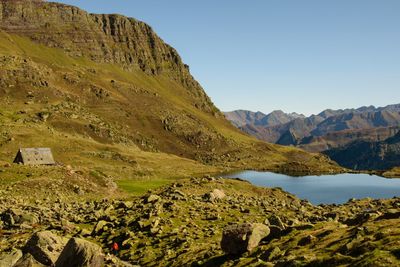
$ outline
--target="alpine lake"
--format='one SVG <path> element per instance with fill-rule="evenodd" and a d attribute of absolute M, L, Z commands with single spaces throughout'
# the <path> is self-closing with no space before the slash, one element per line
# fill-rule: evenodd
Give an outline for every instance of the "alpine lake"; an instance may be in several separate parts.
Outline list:
<path fill-rule="evenodd" d="M 316 205 L 323 204 L 341 204 L 346 202 L 350 199 L 375 198 L 375 199 L 390 198 L 400 196 L 400 179 L 390 179 L 374 175 L 364 174 L 340 174 L 334 175 L 306 176 L 296 177 L 268 172 L 246 171 L 242 171 L 223 175 L 220 177 L 229 178 L 238 178 L 248 181 L 257 186 L 270 187 L 279 187 L 286 191 L 295 195 L 301 199 L 305 199 Z"/>

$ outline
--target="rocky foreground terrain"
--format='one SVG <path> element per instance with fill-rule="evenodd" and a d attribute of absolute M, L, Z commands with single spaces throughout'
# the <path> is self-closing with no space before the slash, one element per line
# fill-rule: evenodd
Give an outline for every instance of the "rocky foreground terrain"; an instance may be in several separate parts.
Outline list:
<path fill-rule="evenodd" d="M 314 206 L 305 200 L 301 200 L 277 188 L 259 188 L 240 180 L 206 177 L 186 179 L 151 191 L 141 196 L 117 198 L 112 196 L 102 199 L 85 200 L 85 193 L 78 190 L 67 195 L 63 194 L 56 200 L 52 194 L 34 200 L 22 195 L 10 196 L 13 188 L 4 186 L 0 192 L 0 266 L 197 266 L 400 266 L 400 198 L 384 200 L 349 200 L 345 205 L 326 205 Z M 119 251 L 113 250 L 116 242 Z"/>

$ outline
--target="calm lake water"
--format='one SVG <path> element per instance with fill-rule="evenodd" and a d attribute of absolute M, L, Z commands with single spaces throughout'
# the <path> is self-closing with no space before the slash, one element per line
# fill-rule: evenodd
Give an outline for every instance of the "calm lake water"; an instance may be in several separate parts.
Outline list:
<path fill-rule="evenodd" d="M 306 199 L 315 204 L 330 204 L 334 203 L 339 204 L 347 202 L 351 198 L 357 198 L 357 199 L 369 197 L 374 198 L 391 198 L 395 196 L 400 196 L 400 179 L 388 179 L 373 175 L 363 174 L 345 174 L 331 175 L 313 176 L 295 177 L 267 172 L 245 171 L 223 175 L 223 177 L 230 178 L 240 178 L 248 181 L 257 186 L 274 187 L 281 187 L 282 189 L 295 195 L 302 199 Z"/>

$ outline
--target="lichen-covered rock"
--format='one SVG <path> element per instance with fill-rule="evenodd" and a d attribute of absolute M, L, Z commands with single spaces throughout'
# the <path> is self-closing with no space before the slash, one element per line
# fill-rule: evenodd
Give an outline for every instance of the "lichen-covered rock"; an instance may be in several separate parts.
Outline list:
<path fill-rule="evenodd" d="M 71 238 L 68 242 L 58 259 L 55 265 L 57 267 L 72 267 L 70 266 L 79 267 L 100 267 L 104 265 L 104 255 L 101 248 L 97 245 L 88 241 L 82 239 L 76 238 Z"/>
<path fill-rule="evenodd" d="M 268 236 L 270 232 L 269 227 L 263 224 L 257 223 L 250 224 L 246 223 L 244 224 L 237 224 L 229 226 L 224 229 L 221 243 L 221 247 L 224 252 L 228 254 L 241 254 L 247 251 L 251 251 L 258 246 L 259 242 L 264 238 Z"/>

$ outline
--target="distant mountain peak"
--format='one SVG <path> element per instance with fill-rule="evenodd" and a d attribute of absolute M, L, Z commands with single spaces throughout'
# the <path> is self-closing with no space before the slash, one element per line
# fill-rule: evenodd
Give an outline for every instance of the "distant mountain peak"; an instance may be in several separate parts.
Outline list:
<path fill-rule="evenodd" d="M 281 110 L 275 110 L 268 114 L 263 114 L 265 113 L 259 111 L 255 112 L 246 110 L 234 110 L 236 111 L 226 112 L 225 113 L 226 118 L 232 122 L 235 126 L 240 127 L 247 125 L 262 126 L 264 127 L 277 125 L 290 122 L 291 121 L 298 118 L 305 118 L 305 116 L 294 112 L 290 113 L 286 113 Z"/>

